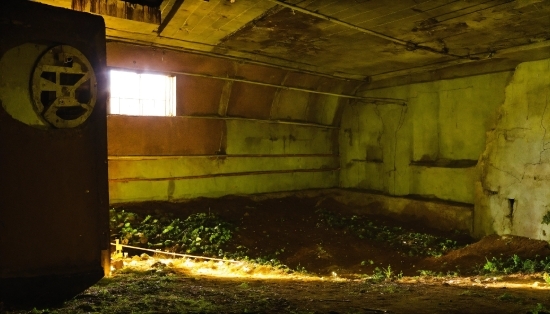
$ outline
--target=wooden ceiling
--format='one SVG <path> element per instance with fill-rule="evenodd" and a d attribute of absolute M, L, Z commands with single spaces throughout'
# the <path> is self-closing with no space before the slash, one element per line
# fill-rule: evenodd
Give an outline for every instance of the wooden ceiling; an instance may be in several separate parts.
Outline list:
<path fill-rule="evenodd" d="M 163 0 L 158 9 L 161 15 L 160 23 L 149 23 L 105 15 L 108 40 L 130 42 L 167 48 L 187 50 L 257 62 L 314 73 L 356 80 L 375 81 L 459 65 L 477 65 L 487 68 L 487 64 L 502 64 L 494 68 L 512 67 L 519 62 L 535 59 L 550 58 L 550 1 L 546 0 L 286 0 Z M 45 3 L 70 8 L 73 1 L 83 2 L 88 5 L 95 2 L 115 3 L 119 0 L 40 0 Z"/>

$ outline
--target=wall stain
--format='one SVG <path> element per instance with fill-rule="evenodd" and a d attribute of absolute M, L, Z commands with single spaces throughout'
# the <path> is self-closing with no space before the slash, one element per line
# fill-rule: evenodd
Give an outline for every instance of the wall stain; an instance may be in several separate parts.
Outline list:
<path fill-rule="evenodd" d="M 172 200 L 175 190 L 175 184 L 174 180 L 169 180 L 168 183 L 168 187 L 167 192 L 168 200 Z"/>

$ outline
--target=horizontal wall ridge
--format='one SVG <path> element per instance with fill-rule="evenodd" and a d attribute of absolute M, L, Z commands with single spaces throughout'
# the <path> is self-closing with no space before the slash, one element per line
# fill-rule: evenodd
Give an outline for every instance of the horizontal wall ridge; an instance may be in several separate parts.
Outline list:
<path fill-rule="evenodd" d="M 250 157 L 259 158 L 303 158 L 339 158 L 339 155 L 331 154 L 229 154 L 223 155 L 165 155 L 161 156 L 149 155 L 131 155 L 119 156 L 115 155 L 111 156 L 108 156 L 108 160 L 148 160 L 169 159 L 192 158 L 224 159 L 229 158 L 246 158 Z"/>
<path fill-rule="evenodd" d="M 285 124 L 301 126 L 308 127 L 324 128 L 331 129 L 339 129 L 339 127 L 337 126 L 328 125 L 316 123 L 296 121 L 289 120 L 275 119 L 261 119 L 247 118 L 235 116 L 229 116 L 207 115 L 181 115 L 176 117 L 184 118 L 197 119 L 209 119 L 230 120 L 234 120 L 249 121 L 261 123 L 280 124 Z"/>
<path fill-rule="evenodd" d="M 202 175 L 183 176 L 177 177 L 155 178 L 125 178 L 109 179 L 109 182 L 119 182 L 142 181 L 159 181 L 182 180 L 198 179 L 211 178 L 221 177 L 240 176 L 257 175 L 276 174 L 297 173 L 314 172 L 333 172 L 338 171 L 341 169 L 339 168 L 331 168 L 309 169 L 280 170 L 264 171 L 237 172 L 227 173 L 208 174 Z"/>
<path fill-rule="evenodd" d="M 310 127 L 332 129 L 339 129 L 339 127 L 331 125 L 308 122 L 287 120 L 281 119 L 258 119 L 233 116 L 205 115 L 188 115 L 166 116 L 151 116 L 131 115 L 109 114 L 108 117 L 129 117 L 138 119 L 149 120 L 159 120 L 182 119 L 197 119 L 220 120 L 233 120 L 253 122 L 273 124 L 283 124 L 301 126 L 306 127 Z"/>

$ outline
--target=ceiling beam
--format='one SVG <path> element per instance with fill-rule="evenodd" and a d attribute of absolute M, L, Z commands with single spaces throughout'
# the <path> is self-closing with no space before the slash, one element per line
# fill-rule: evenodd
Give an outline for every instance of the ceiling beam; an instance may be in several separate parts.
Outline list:
<path fill-rule="evenodd" d="M 446 49 L 440 50 L 427 46 L 422 45 L 409 41 L 405 41 L 380 33 L 345 22 L 335 18 L 312 11 L 306 9 L 301 7 L 278 0 L 267 0 L 275 3 L 284 7 L 325 20 L 332 22 L 339 25 L 353 29 L 357 31 L 371 35 L 394 43 L 403 46 L 408 50 L 412 51 L 417 50 L 423 50 L 438 54 L 457 58 L 458 59 L 476 59 L 469 56 L 462 56 L 449 53 Z"/>
<path fill-rule="evenodd" d="M 157 31 L 158 36 L 160 36 L 162 32 L 170 22 L 183 3 L 185 1 L 183 0 L 175 0 L 174 4 L 173 5 L 166 16 L 162 21 Z"/>

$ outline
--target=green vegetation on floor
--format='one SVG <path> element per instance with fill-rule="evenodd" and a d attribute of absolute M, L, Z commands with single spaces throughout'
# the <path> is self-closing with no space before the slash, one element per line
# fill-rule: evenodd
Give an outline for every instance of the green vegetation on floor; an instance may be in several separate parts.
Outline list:
<path fill-rule="evenodd" d="M 319 222 L 318 227 L 326 225 L 336 229 L 343 229 L 362 239 L 369 239 L 381 242 L 387 242 L 391 246 L 410 256 L 440 256 L 449 251 L 459 247 L 456 241 L 442 237 L 435 236 L 427 233 L 412 232 L 400 227 L 390 227 L 377 224 L 367 217 L 354 215 L 349 217 L 343 216 L 325 209 L 321 209 L 317 211 L 319 218 Z"/>
<path fill-rule="evenodd" d="M 276 258 L 277 252 L 263 256 L 249 256 L 247 247 L 238 243 L 232 235 L 239 229 L 215 214 L 207 213 L 194 213 L 183 219 L 177 218 L 169 213 L 158 213 L 154 215 L 142 215 L 122 209 L 110 209 L 110 220 L 111 238 L 120 239 L 122 244 L 143 248 L 168 251 L 176 253 L 228 259 L 237 259 L 280 268 L 290 272 L 290 269 Z M 304 270 L 296 269 L 303 272 Z"/>
<path fill-rule="evenodd" d="M 546 272 L 550 272 L 550 256 L 542 258 L 528 259 L 523 259 L 514 254 L 512 257 L 504 258 L 493 257 L 487 260 L 486 262 L 480 270 L 480 274 L 501 274 L 524 273 Z M 550 277 L 547 281 L 548 276 L 545 276 L 545 280 L 550 283 Z"/>
<path fill-rule="evenodd" d="M 112 237 L 121 239 L 122 244 L 152 249 L 165 249 L 175 253 L 194 254 L 222 257 L 226 256 L 225 248 L 232 237 L 235 227 L 229 223 L 222 220 L 218 216 L 204 213 L 193 214 L 184 219 L 175 218 L 169 214 L 159 214 L 154 217 L 150 215 L 145 216 L 123 210 L 110 209 L 110 225 Z"/>

